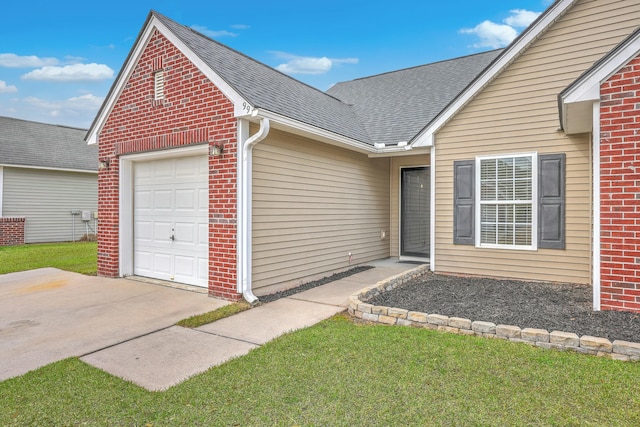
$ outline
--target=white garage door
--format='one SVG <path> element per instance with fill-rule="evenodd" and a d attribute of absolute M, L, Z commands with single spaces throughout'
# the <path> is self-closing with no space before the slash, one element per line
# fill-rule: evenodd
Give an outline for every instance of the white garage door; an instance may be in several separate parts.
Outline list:
<path fill-rule="evenodd" d="M 134 171 L 134 274 L 141 276 L 206 287 L 208 283 L 208 167 L 207 156 L 194 156 L 159 160 L 135 163 Z"/>

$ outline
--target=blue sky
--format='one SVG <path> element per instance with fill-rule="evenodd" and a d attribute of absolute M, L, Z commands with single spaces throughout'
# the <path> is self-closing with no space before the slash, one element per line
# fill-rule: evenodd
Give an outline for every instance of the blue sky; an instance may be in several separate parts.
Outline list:
<path fill-rule="evenodd" d="M 90 125 L 132 46 L 150 10 L 155 10 L 180 23 L 191 27 L 218 41 L 321 90 L 326 90 L 334 83 L 475 53 L 505 46 L 534 19 L 551 4 L 553 0 L 471 0 L 441 1 L 409 0 L 379 1 L 375 0 L 265 1 L 246 0 L 238 2 L 203 0 L 114 0 L 105 3 L 70 0 L 58 2 L 31 0 L 6 2 L 3 6 L 3 23 L 0 27 L 0 115 L 24 119 L 86 128 Z"/>

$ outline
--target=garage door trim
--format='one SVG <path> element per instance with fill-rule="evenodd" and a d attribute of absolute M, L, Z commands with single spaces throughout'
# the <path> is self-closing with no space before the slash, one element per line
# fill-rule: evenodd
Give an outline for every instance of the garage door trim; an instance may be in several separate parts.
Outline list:
<path fill-rule="evenodd" d="M 134 164 L 137 162 L 158 160 L 162 159 L 195 156 L 208 154 L 208 144 L 201 144 L 182 148 L 143 153 L 124 155 L 120 157 L 119 186 L 119 274 L 122 277 L 133 275 L 134 268 L 133 261 L 133 249 L 134 245 L 133 240 L 134 236 L 133 229 L 133 176 Z"/>

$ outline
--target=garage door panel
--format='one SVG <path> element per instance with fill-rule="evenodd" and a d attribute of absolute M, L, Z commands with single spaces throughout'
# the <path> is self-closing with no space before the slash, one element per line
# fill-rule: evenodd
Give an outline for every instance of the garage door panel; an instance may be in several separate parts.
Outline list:
<path fill-rule="evenodd" d="M 172 228 L 172 223 L 168 222 L 154 221 L 153 224 L 153 239 L 154 243 L 163 243 L 167 244 L 172 241 L 170 239 L 173 234 Z"/>
<path fill-rule="evenodd" d="M 197 204 L 198 200 L 197 197 L 197 193 L 195 189 L 178 189 L 175 193 L 175 206 L 176 210 L 181 211 L 183 210 L 196 213 L 197 211 Z"/>
<path fill-rule="evenodd" d="M 208 282 L 208 156 L 197 156 L 135 163 L 134 171 L 134 274 L 166 280 L 173 280 L 184 283 L 202 286 L 207 286 Z"/>
<path fill-rule="evenodd" d="M 172 255 L 169 253 L 161 253 L 157 252 L 153 254 L 153 267 L 154 271 L 163 274 L 170 275 L 171 271 Z"/>
<path fill-rule="evenodd" d="M 164 210 L 171 210 L 172 206 L 172 191 L 166 190 L 157 190 L 153 192 L 153 208 L 155 211 Z"/>
<path fill-rule="evenodd" d="M 208 247 L 208 224 L 204 223 L 200 223 L 199 225 L 198 223 L 198 244 L 201 245 Z"/>
<path fill-rule="evenodd" d="M 198 190 L 198 208 L 199 212 L 204 213 L 202 214 L 208 215 L 208 211 L 209 199 L 208 189 L 202 189 L 202 188 Z"/>
<path fill-rule="evenodd" d="M 150 210 L 152 206 L 152 192 L 149 190 L 139 191 L 141 190 L 135 192 L 134 197 L 137 202 L 136 208 L 140 210 Z"/>
<path fill-rule="evenodd" d="M 137 263 L 137 267 L 140 271 L 151 272 L 153 271 L 153 254 L 150 252 L 141 250 L 137 250 L 135 255 Z"/>
<path fill-rule="evenodd" d="M 138 180 L 143 180 L 151 178 L 153 175 L 154 168 L 155 168 L 153 164 L 148 162 L 144 162 L 146 163 L 140 163 L 136 165 L 135 175 L 135 179 Z"/>
<path fill-rule="evenodd" d="M 200 281 L 204 283 L 208 283 L 208 259 L 206 258 L 198 258 L 197 262 L 198 264 L 198 272 L 197 276 Z"/>
<path fill-rule="evenodd" d="M 177 255 L 175 258 L 175 275 L 182 277 L 194 277 L 196 272 L 195 270 L 196 264 L 196 259 L 192 257 L 189 257 Z"/>
<path fill-rule="evenodd" d="M 191 245 L 198 244 L 196 239 L 197 235 L 196 230 L 197 224 L 191 223 L 175 223 L 175 241 L 176 245 L 182 245 L 186 244 Z"/>
<path fill-rule="evenodd" d="M 138 240 L 148 242 L 152 241 L 153 237 L 153 223 L 149 221 L 136 221 L 134 232 Z"/>

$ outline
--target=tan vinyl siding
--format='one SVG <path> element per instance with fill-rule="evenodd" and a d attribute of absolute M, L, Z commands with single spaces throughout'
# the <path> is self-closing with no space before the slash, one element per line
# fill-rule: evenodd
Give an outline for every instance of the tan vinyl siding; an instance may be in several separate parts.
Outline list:
<path fill-rule="evenodd" d="M 2 216 L 9 217 L 25 217 L 25 243 L 69 241 L 78 239 L 86 233 L 85 225 L 79 215 L 75 216 L 71 215 L 71 210 L 87 210 L 93 212 L 97 211 L 97 173 L 86 173 L 4 167 L 4 181 L 2 211 Z M 95 224 L 92 219 L 89 224 L 92 228 L 88 231 L 94 234 Z"/>
<path fill-rule="evenodd" d="M 345 150 L 272 130 L 267 140 L 254 147 L 253 167 L 253 286 L 258 293 L 272 290 L 350 267 L 348 253 L 352 253 L 354 265 L 389 256 L 389 239 L 380 240 L 381 231 L 389 232 L 389 159 L 370 159 L 365 155 Z"/>
<path fill-rule="evenodd" d="M 392 257 L 399 257 L 400 227 L 400 170 L 404 167 L 430 166 L 430 158 L 428 154 L 423 155 L 395 157 L 391 158 L 390 183 L 390 253 Z"/>
<path fill-rule="evenodd" d="M 527 279 L 590 283 L 591 267 L 591 152 L 590 135 L 566 136 L 559 128 L 557 95 L 583 72 L 632 32 L 640 21 L 640 1 L 597 0 L 593 1 L 579 1 L 547 31 L 436 134 L 436 169 L 438 176 L 436 184 L 436 271 Z M 567 159 L 566 202 L 566 250 L 541 249 L 536 251 L 485 249 L 453 244 L 452 230 L 453 182 L 452 170 L 454 161 L 472 159 L 480 155 L 515 154 L 534 151 L 540 153 L 566 153 Z"/>

